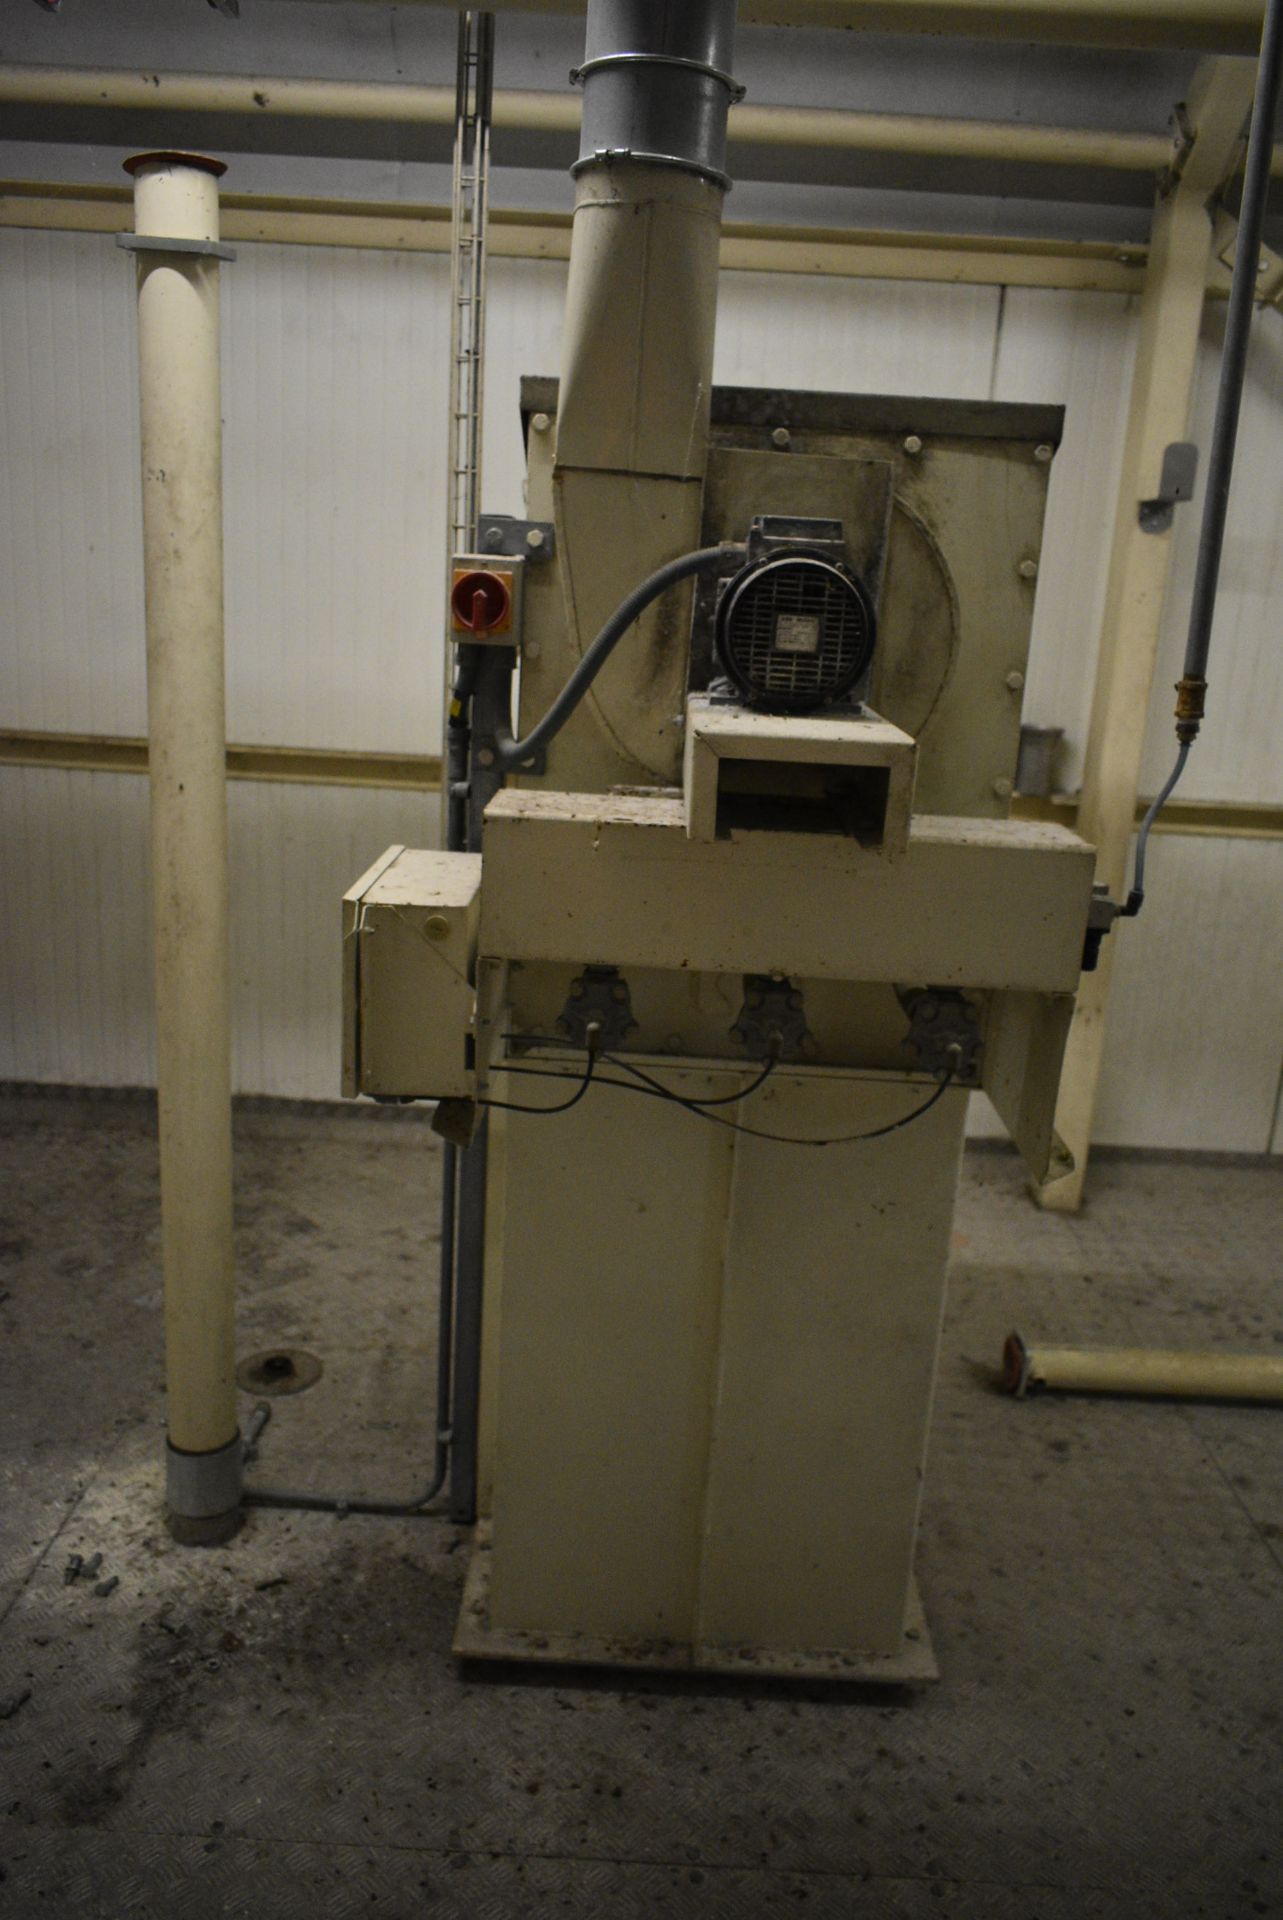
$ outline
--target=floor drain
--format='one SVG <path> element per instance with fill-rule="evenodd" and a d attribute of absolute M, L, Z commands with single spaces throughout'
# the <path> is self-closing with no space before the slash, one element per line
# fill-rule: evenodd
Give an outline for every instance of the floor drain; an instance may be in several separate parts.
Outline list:
<path fill-rule="evenodd" d="M 305 1391 L 319 1380 L 323 1371 L 322 1363 L 316 1356 L 303 1350 L 277 1348 L 250 1355 L 238 1364 L 236 1376 L 238 1385 L 245 1392 L 272 1395 L 285 1395 Z"/>

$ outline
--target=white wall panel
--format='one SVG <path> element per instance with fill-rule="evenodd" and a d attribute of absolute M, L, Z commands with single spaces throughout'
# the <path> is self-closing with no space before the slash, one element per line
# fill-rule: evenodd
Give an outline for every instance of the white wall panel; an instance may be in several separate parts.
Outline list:
<path fill-rule="evenodd" d="M 0 891 L 6 904 L 0 948 L 5 987 L 0 1025 L 0 1078 L 90 1085 L 139 1085 L 155 1081 L 150 979 L 146 780 L 133 776 L 0 767 Z M 339 1096 L 341 895 L 389 844 L 432 842 L 436 798 L 389 791 L 234 783 L 228 788 L 232 875 L 233 1083 L 238 1091 L 330 1099 Z"/>
<path fill-rule="evenodd" d="M 1209 672 L 1208 715 L 1181 786 L 1185 797 L 1278 803 L 1283 800 L 1283 461 L 1283 317 L 1273 309 L 1255 315 L 1228 514 Z M 1209 306 L 1204 316 L 1191 435 L 1200 447 L 1200 479 L 1194 502 L 1177 510 L 1174 558 L 1143 763 L 1142 789 L 1156 792 L 1174 761 L 1173 688 L 1182 671 L 1225 318 L 1224 302 Z"/>
<path fill-rule="evenodd" d="M 133 260 L 105 237 L 7 230 L 0 233 L 0 626 L 4 723 L 19 728 L 137 733 L 145 727 L 145 693 L 134 273 Z"/>
<path fill-rule="evenodd" d="M 1146 910 L 1110 936 L 1118 941 L 1106 1052 L 1097 1113 L 1097 1139 L 1104 1143 L 1265 1153 L 1270 1147 L 1283 1053 L 1283 971 L 1276 958 L 1283 947 L 1283 843 L 1158 835 L 1150 846 Z"/>
<path fill-rule="evenodd" d="M 943 397 L 988 398 L 1000 297 L 997 289 L 894 282 L 851 282 L 802 276 L 735 272 L 721 277 L 714 375 L 716 382 L 827 391 L 876 392 Z"/>

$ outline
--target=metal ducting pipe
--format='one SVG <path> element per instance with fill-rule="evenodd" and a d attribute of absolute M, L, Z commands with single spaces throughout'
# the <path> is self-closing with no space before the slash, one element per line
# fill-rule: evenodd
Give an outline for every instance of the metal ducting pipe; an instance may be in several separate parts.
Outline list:
<path fill-rule="evenodd" d="M 225 759 L 221 430 L 219 366 L 219 261 L 231 254 L 219 241 L 218 162 L 194 155 L 154 152 L 125 163 L 135 182 L 135 234 L 119 236 L 137 259 L 156 1025 L 168 1435 L 166 1500 L 170 1530 L 186 1544 L 210 1544 L 229 1538 L 240 1520 L 242 1457 L 235 1384 L 227 836 Z"/>
<path fill-rule="evenodd" d="M 572 648 L 579 658 L 641 579 L 701 545 L 702 489 L 706 464 L 728 112 L 739 91 L 731 77 L 735 1 L 591 0 L 584 63 L 578 71 L 584 95 L 558 409 L 554 490 L 559 563 Z M 626 649 L 608 664 L 588 699 L 598 723 L 639 778 L 678 779 L 686 672 L 684 614 L 671 607 L 648 610 Z M 628 542 L 613 536 L 627 524 Z"/>

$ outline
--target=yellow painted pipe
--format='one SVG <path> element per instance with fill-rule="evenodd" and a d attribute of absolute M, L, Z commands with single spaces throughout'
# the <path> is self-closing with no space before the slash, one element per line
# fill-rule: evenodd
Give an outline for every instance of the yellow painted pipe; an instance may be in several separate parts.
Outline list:
<path fill-rule="evenodd" d="M 1038 1390 L 1283 1403 L 1283 1354 L 1220 1353 L 1201 1350 L 1052 1347 L 1027 1344 L 1018 1333 L 1012 1333 L 1004 1346 L 1001 1385 L 1018 1396 Z"/>
<path fill-rule="evenodd" d="M 171 1529 L 179 1539 L 203 1543 L 227 1537 L 238 1521 L 241 1471 L 234 1364 L 228 875 L 225 767 L 222 494 L 219 358 L 219 162 L 162 152 L 127 162 L 134 179 L 139 341 L 155 994 L 167 1394 L 167 1505 Z"/>
<path fill-rule="evenodd" d="M 453 126 L 455 107 L 453 88 L 260 76 L 24 66 L 0 67 L 0 104 L 138 111 L 153 110 L 345 120 L 370 123 Z M 730 147 L 764 146 L 1086 167 L 1147 173 L 1162 170 L 1173 158 L 1168 135 L 1021 125 L 1016 123 L 748 104 L 734 109 L 729 122 Z M 491 117 L 496 128 L 573 135 L 579 130 L 579 100 L 574 94 L 526 89 L 496 92 Z"/>

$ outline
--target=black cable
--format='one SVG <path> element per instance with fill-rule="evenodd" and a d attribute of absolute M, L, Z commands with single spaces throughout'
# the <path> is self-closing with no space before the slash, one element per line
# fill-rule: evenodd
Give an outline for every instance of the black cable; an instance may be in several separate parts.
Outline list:
<path fill-rule="evenodd" d="M 955 1076 L 952 1068 L 922 1104 L 893 1122 L 858 1134 L 820 1138 L 807 1138 L 775 1133 L 723 1118 L 706 1110 L 707 1104 L 689 1099 L 664 1086 L 627 1061 L 605 1053 L 603 1059 L 636 1077 L 630 1082 L 597 1075 L 593 1084 L 656 1098 L 681 1107 L 695 1116 L 734 1132 L 777 1143 L 816 1148 L 854 1144 L 877 1139 L 899 1130 L 924 1116 L 954 1083 Z M 521 1067 L 506 1063 L 500 1071 L 567 1080 L 570 1076 L 554 1068 Z M 565 1108 L 519 1109 L 528 1112 L 554 1112 L 566 1110 Z M 579 1098 L 587 1088 L 581 1082 Z"/>
<path fill-rule="evenodd" d="M 475 1104 L 483 1107 L 528 1114 L 556 1115 L 568 1112 L 583 1099 L 593 1081 L 597 1053 L 590 1048 L 586 1070 L 574 1093 L 568 1100 L 549 1107 L 534 1107 L 487 1097 L 479 1098 Z M 566 1078 L 570 1076 L 551 1074 L 547 1077 Z"/>
<path fill-rule="evenodd" d="M 744 1123 L 727 1120 L 706 1111 L 703 1105 L 690 1101 L 654 1080 L 633 1064 L 616 1056 L 606 1055 L 610 1063 L 633 1075 L 647 1088 L 660 1097 L 669 1100 L 711 1123 L 752 1137 L 785 1144 L 813 1147 L 855 1144 L 879 1138 L 898 1130 L 923 1116 L 936 1104 L 953 1081 L 954 1075 L 951 1068 L 923 1104 L 894 1122 L 857 1134 L 816 1139 L 779 1134 L 749 1126 Z"/>
<path fill-rule="evenodd" d="M 745 1087 L 731 1094 L 704 1098 L 689 1097 L 691 1105 L 701 1107 L 714 1107 L 737 1104 L 752 1095 L 766 1082 L 778 1063 L 778 1041 L 776 1036 L 771 1036 L 774 1050 L 759 1075 Z M 504 1035 L 506 1041 L 517 1040 L 542 1046 L 561 1046 L 578 1048 L 579 1043 L 557 1036 L 524 1035 Z M 538 1072 L 539 1070 L 519 1067 L 509 1063 L 502 1070 L 509 1072 Z M 625 1083 L 600 1080 L 599 1084 L 620 1086 Z"/>

